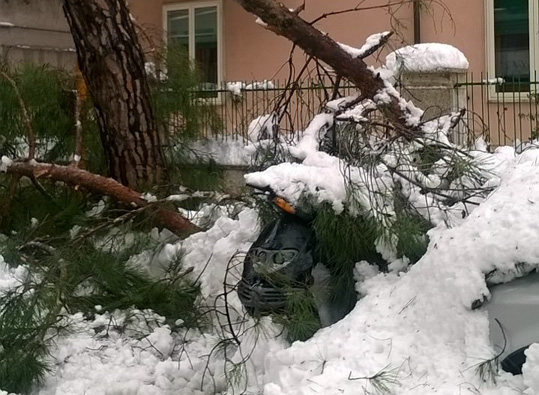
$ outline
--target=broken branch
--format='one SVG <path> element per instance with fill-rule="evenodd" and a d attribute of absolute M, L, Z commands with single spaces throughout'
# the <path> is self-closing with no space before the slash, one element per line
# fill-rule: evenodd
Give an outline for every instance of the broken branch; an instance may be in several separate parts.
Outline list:
<path fill-rule="evenodd" d="M 131 208 L 148 208 L 151 212 L 151 216 L 156 226 L 162 227 L 166 228 L 180 237 L 184 237 L 202 230 L 171 208 L 155 207 L 151 206 L 149 202 L 142 198 L 140 193 L 110 178 L 95 174 L 79 168 L 32 161 L 22 162 L 13 162 L 13 163 L 7 167 L 6 173 L 21 176 L 49 179 L 53 181 L 60 181 L 75 187 L 79 186 L 91 192 L 109 196 L 115 200 Z"/>
<path fill-rule="evenodd" d="M 375 101 L 386 118 L 400 130 L 416 131 L 406 122 L 410 115 L 407 107 L 402 105 L 400 97 L 396 94 L 391 93 L 380 76 L 372 72 L 361 58 L 351 56 L 348 52 L 326 34 L 321 32 L 283 5 L 273 0 L 236 0 L 243 8 L 262 19 L 269 30 L 288 39 L 301 48 L 309 55 L 322 61 L 333 68 L 336 73 L 349 80 L 360 89 L 362 96 Z M 376 100 L 377 95 L 389 100 Z M 383 92 L 387 94 L 378 95 Z"/>

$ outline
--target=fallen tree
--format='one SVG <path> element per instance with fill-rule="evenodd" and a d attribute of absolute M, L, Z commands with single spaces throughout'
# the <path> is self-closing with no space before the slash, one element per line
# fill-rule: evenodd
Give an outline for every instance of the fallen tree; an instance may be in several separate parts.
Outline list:
<path fill-rule="evenodd" d="M 337 75 L 350 81 L 362 92 L 358 101 L 368 99 L 373 100 L 384 115 L 394 126 L 397 131 L 404 135 L 417 131 L 416 126 L 409 121 L 412 117 L 410 104 L 402 99 L 396 90 L 377 74 L 371 71 L 363 59 L 371 55 L 377 49 L 384 45 L 392 33 L 380 35 L 378 42 L 363 53 L 353 55 L 328 35 L 318 30 L 310 23 L 299 17 L 304 5 L 294 10 L 290 9 L 283 4 L 272 0 L 236 0 L 244 9 L 260 18 L 264 27 L 273 32 L 288 39 L 303 50 L 306 54 L 322 61 L 333 68 Z"/>
<path fill-rule="evenodd" d="M 99 127 L 101 146 L 106 158 L 109 178 L 79 168 L 85 139 L 90 138 L 83 135 L 80 116 L 82 102 L 86 95 L 86 87 L 78 83 L 74 117 L 76 141 L 72 157 L 70 167 L 57 164 L 65 162 L 65 158 L 47 159 L 35 154 L 38 137 L 33 129 L 34 117 L 38 112 L 26 105 L 24 96 L 18 88 L 17 82 L 4 71 L 0 75 L 13 89 L 24 124 L 27 147 L 27 155 L 13 151 L 8 154 L 10 166 L 2 166 L 4 171 L 12 175 L 6 198 L 1 203 L 1 217 L 7 216 L 21 177 L 29 177 L 39 189 L 35 180 L 42 178 L 63 182 L 73 187 L 82 188 L 96 194 L 109 196 L 127 208 L 147 208 L 146 213 L 150 214 L 152 224 L 161 228 L 166 228 L 181 237 L 197 232 L 199 228 L 183 217 L 174 209 L 147 202 L 137 190 L 147 190 L 161 184 L 165 178 L 166 169 L 162 143 L 157 127 L 144 61 L 144 56 L 125 0 L 86 1 L 64 0 L 63 7 L 74 39 L 79 64 L 95 109 L 95 118 Z"/>
<path fill-rule="evenodd" d="M 165 171 L 164 166 L 164 156 L 152 106 L 148 81 L 144 66 L 144 56 L 125 0 L 84 1 L 64 0 L 62 5 L 70 27 L 77 52 L 78 62 L 95 107 L 103 148 L 107 158 L 109 175 L 129 187 L 138 189 L 159 184 L 163 181 Z"/>

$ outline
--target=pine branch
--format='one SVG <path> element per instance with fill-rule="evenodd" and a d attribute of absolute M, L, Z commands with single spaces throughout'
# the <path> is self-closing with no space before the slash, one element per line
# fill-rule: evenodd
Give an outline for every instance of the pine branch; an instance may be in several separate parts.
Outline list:
<path fill-rule="evenodd" d="M 5 72 L 1 70 L 0 75 L 9 82 L 13 89 L 18 100 L 22 115 L 23 120 L 25 124 L 27 130 L 28 144 L 29 145 L 28 158 L 30 160 L 35 158 L 36 144 L 36 140 L 30 117 L 25 103 L 21 93 L 15 81 Z"/>
<path fill-rule="evenodd" d="M 10 174 L 39 179 L 40 178 L 63 182 L 73 187 L 81 187 L 98 194 L 110 196 L 115 200 L 131 208 L 148 208 L 151 212 L 151 216 L 155 225 L 166 228 L 177 235 L 183 237 L 201 231 L 198 227 L 175 211 L 165 207 L 152 205 L 142 197 L 140 193 L 130 188 L 123 185 L 111 178 L 109 178 L 81 169 L 73 167 L 57 165 L 48 163 L 24 162 L 13 162 L 5 171 Z"/>
<path fill-rule="evenodd" d="M 381 92 L 386 92 L 386 85 L 382 78 L 372 72 L 361 58 L 353 57 L 347 52 L 334 40 L 314 27 L 284 5 L 273 0 L 236 0 L 244 9 L 262 19 L 268 30 L 286 38 L 305 51 L 309 55 L 325 63 L 333 68 L 337 74 L 349 80 L 361 90 L 361 95 L 373 100 Z M 377 103 L 384 116 L 399 130 L 408 130 L 408 136 L 417 133 L 417 129 L 407 125 L 408 109 L 402 106 L 400 97 L 389 92 L 389 103 Z"/>

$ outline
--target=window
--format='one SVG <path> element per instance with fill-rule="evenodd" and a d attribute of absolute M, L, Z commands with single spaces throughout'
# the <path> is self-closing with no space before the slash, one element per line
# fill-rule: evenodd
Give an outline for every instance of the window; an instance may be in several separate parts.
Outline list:
<path fill-rule="evenodd" d="M 539 7 L 536 0 L 487 0 L 487 13 L 488 49 L 487 47 L 489 77 L 503 78 L 504 83 L 496 86 L 497 92 L 528 92 L 534 88 L 536 67 L 539 63 L 537 59 L 537 41 L 534 33 L 539 29 L 538 16 Z"/>
<path fill-rule="evenodd" d="M 208 3 L 198 2 L 196 3 L 183 3 L 164 6 L 164 25 L 167 42 L 177 44 L 183 47 L 196 64 L 201 73 L 203 81 L 206 87 L 216 88 L 221 79 L 221 7 L 220 3 L 216 2 Z"/>

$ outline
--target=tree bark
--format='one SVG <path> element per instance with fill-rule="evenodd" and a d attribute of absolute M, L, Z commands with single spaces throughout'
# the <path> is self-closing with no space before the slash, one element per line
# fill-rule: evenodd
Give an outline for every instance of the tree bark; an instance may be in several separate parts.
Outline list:
<path fill-rule="evenodd" d="M 25 161 L 23 162 L 14 162 L 7 167 L 6 172 L 17 177 L 25 176 L 31 178 L 35 177 L 36 179 L 43 178 L 63 182 L 73 187 L 81 187 L 91 192 L 97 193 L 101 195 L 107 195 L 131 209 L 142 208 L 150 206 L 149 202 L 142 198 L 141 194 L 121 184 L 116 180 L 99 175 L 71 166 L 66 166 L 43 163 L 38 163 L 34 161 Z M 149 208 L 153 225 L 166 228 L 180 237 L 184 237 L 202 230 L 180 215 L 177 211 L 158 205 Z"/>
<path fill-rule="evenodd" d="M 108 161 L 109 175 L 130 188 L 138 189 L 160 183 L 164 175 L 164 158 L 151 104 L 150 91 L 145 73 L 143 54 L 125 0 L 63 0 L 63 6 L 75 43 L 80 68 L 87 84 L 96 109 L 102 144 Z"/>
<path fill-rule="evenodd" d="M 295 10 L 291 10 L 284 5 L 273 0 L 236 0 L 245 10 L 259 17 L 266 25 L 267 29 L 288 39 L 302 49 L 309 55 L 319 59 L 333 68 L 337 74 L 349 80 L 360 89 L 362 97 L 372 99 L 376 102 L 376 95 L 386 88 L 383 80 L 372 72 L 361 58 L 355 58 L 350 55 L 335 41 L 301 18 Z M 407 122 L 408 116 L 406 108 L 402 108 L 399 98 L 390 94 L 390 101 L 386 103 L 378 103 L 381 111 L 399 131 L 411 130 Z"/>

